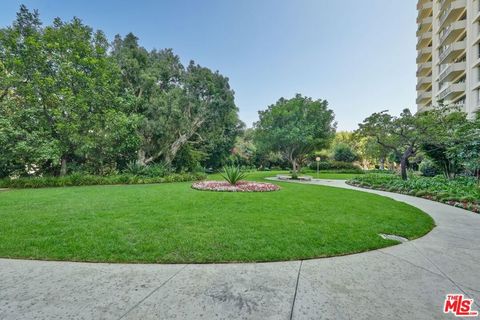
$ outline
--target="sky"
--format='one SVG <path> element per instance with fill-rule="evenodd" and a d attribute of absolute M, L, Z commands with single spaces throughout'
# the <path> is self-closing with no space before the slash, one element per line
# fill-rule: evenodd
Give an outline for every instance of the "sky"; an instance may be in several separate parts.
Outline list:
<path fill-rule="evenodd" d="M 240 118 L 249 126 L 258 119 L 258 110 L 262 110 L 273 104 L 281 97 L 289 98 L 298 93 L 317 99 L 326 99 L 331 109 L 335 112 L 338 130 L 353 130 L 371 113 L 384 110 L 397 114 L 404 108 L 415 110 L 416 59 L 416 0 L 177 0 L 137 1 L 125 0 L 92 1 L 26 0 L 22 1 L 2 0 L 0 7 L 0 28 L 11 24 L 21 3 L 32 9 L 38 9 L 44 24 L 50 24 L 55 16 L 67 21 L 76 16 L 95 29 L 103 30 L 111 40 L 115 34 L 124 35 L 132 31 L 140 40 L 140 44 L 148 49 L 172 48 L 185 65 L 191 60 L 227 76 L 235 93 L 235 100 L 240 112 Z"/>

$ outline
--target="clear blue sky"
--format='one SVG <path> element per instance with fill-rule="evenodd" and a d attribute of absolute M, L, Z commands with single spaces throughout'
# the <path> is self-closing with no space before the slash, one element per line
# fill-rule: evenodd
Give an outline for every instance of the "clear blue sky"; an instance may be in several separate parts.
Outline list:
<path fill-rule="evenodd" d="M 416 0 L 180 0 L 134 1 L 130 0 L 90 1 L 29 0 L 21 1 L 5 0 L 0 4 L 0 26 L 10 25 L 21 2 L 39 10 L 44 23 L 51 23 L 52 19 L 58 16 L 65 20 L 77 16 L 95 29 L 102 29 L 111 40 L 115 34 L 135 33 L 145 48 L 173 48 L 185 64 L 192 59 L 229 77 L 231 86 L 235 91 L 241 119 L 250 126 L 257 118 L 257 111 L 273 103 L 280 97 L 291 97 L 297 92 L 309 96 L 328 100 L 335 113 L 339 130 L 352 130 L 370 113 L 386 109 L 396 113 L 407 106 L 415 110 L 415 62 Z"/>

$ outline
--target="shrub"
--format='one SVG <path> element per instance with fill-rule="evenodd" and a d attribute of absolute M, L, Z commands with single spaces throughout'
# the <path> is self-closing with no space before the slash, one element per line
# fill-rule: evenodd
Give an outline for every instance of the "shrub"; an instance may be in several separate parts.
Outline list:
<path fill-rule="evenodd" d="M 224 179 L 232 185 L 236 185 L 238 182 L 246 177 L 246 173 L 242 171 L 240 167 L 239 166 L 231 165 L 227 165 L 229 166 L 224 166 L 222 176 Z"/>
<path fill-rule="evenodd" d="M 328 171 L 337 171 L 337 172 L 342 170 L 345 172 L 338 172 L 341 173 L 363 173 L 363 171 L 361 167 L 352 163 L 347 162 L 335 161 L 323 161 L 319 163 L 319 170 Z M 309 166 L 310 169 L 315 170 L 317 169 L 317 164 L 316 162 L 312 162 Z"/>
<path fill-rule="evenodd" d="M 434 163 L 434 162 L 428 159 L 424 159 L 419 165 L 419 170 L 422 174 L 423 176 L 428 177 L 433 177 L 439 174 L 440 174 L 440 170 L 438 170 L 438 168 Z"/>
<path fill-rule="evenodd" d="M 175 182 L 196 181 L 205 179 L 206 175 L 202 173 L 187 173 L 166 175 L 165 177 L 143 177 L 136 175 L 128 174 L 124 174 L 108 176 L 104 176 L 84 175 L 78 173 L 62 177 L 39 177 L 29 178 L 7 179 L 0 180 L 0 188 L 32 188 L 55 187 L 81 186 L 94 185 L 134 184 L 148 184 L 170 182 Z"/>
<path fill-rule="evenodd" d="M 357 160 L 358 156 L 350 146 L 346 144 L 342 143 L 336 145 L 333 151 L 333 157 L 335 161 L 337 161 L 351 163 Z"/>
<path fill-rule="evenodd" d="M 475 179 L 471 177 L 461 177 L 454 179 L 447 179 L 442 176 L 428 177 L 411 175 L 408 181 L 403 181 L 398 175 L 390 174 L 373 174 L 370 173 L 355 177 L 347 183 L 359 186 L 390 191 L 394 192 L 410 194 L 420 197 L 428 197 L 434 200 L 447 203 L 451 205 L 455 205 L 460 202 L 462 207 L 468 207 L 475 212 L 480 212 L 480 189 L 477 185 Z"/>
<path fill-rule="evenodd" d="M 129 163 L 124 171 L 125 174 L 151 178 L 158 177 L 162 177 L 166 175 L 170 172 L 166 166 L 162 164 L 141 165 L 134 161 Z"/>

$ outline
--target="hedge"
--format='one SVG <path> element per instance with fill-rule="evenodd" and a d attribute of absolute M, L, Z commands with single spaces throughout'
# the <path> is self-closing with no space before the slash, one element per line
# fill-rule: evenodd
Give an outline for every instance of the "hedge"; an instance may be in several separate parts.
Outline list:
<path fill-rule="evenodd" d="M 182 173 L 180 174 L 172 174 L 162 177 L 143 177 L 135 175 L 123 174 L 108 176 L 100 176 L 80 174 L 74 174 L 62 177 L 39 177 L 27 178 L 5 179 L 0 180 L 0 188 L 33 188 L 56 187 L 82 186 L 93 185 L 106 185 L 129 184 L 149 184 L 175 182 L 196 181 L 201 180 L 206 178 L 206 175 L 202 173 Z"/>

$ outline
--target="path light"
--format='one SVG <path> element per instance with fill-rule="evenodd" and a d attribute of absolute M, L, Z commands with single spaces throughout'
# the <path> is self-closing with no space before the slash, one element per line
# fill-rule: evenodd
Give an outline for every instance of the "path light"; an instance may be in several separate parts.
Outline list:
<path fill-rule="evenodd" d="M 321 159 L 321 158 L 317 156 L 315 159 L 317 164 L 317 180 L 319 177 L 319 163 Z"/>

